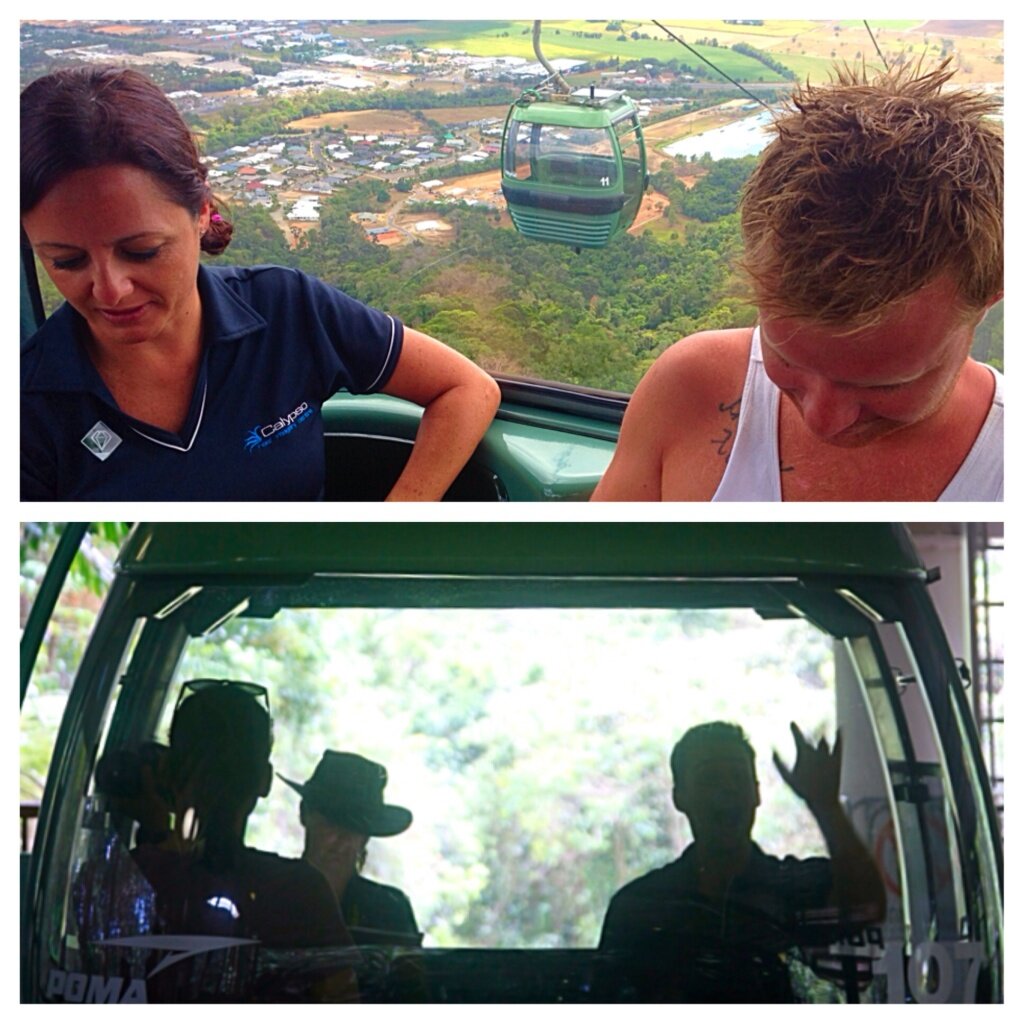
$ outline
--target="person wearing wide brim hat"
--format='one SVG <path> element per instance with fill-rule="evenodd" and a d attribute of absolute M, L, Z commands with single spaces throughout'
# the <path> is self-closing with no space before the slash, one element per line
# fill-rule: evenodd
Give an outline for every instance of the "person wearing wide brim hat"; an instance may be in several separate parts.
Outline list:
<path fill-rule="evenodd" d="M 299 816 L 306 833 L 303 859 L 319 869 L 326 877 L 340 903 L 342 913 L 357 944 L 417 946 L 422 940 L 410 901 L 400 889 L 369 880 L 361 874 L 369 838 L 397 836 L 411 826 L 413 814 L 404 807 L 385 803 L 383 795 L 388 776 L 384 766 L 352 752 L 325 751 L 312 776 L 304 784 L 279 776 L 302 797 Z"/>

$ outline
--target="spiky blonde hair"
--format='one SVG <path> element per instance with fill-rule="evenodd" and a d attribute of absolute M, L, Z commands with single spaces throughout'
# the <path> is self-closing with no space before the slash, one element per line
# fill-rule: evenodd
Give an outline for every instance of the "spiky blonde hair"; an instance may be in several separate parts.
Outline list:
<path fill-rule="evenodd" d="M 956 71 L 948 59 L 926 73 L 918 61 L 872 77 L 865 67 L 838 66 L 829 85 L 798 87 L 774 122 L 776 137 L 764 152 L 743 193 L 740 218 L 746 250 L 741 265 L 749 278 L 757 305 L 774 313 L 857 329 L 875 325 L 890 307 L 946 273 L 951 278 L 966 316 L 983 308 L 1001 292 L 1003 275 L 1003 141 L 1001 123 L 992 117 L 1002 108 L 998 100 L 974 90 L 944 88 Z"/>

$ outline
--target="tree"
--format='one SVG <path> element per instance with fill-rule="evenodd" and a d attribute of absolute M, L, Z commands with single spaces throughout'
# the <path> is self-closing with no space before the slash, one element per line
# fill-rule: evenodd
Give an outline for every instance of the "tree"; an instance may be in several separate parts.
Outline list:
<path fill-rule="evenodd" d="M 131 524 L 126 522 L 98 522 L 88 524 L 87 532 L 69 570 L 68 585 L 75 590 L 86 590 L 99 595 L 112 576 L 112 556 L 128 534 Z M 54 551 L 66 524 L 54 522 L 22 522 L 20 530 L 20 562 L 23 576 L 40 583 L 46 565 Z M 30 604 L 23 603 L 21 623 L 23 627 Z M 34 593 L 34 587 L 30 587 L 30 593 Z"/>
<path fill-rule="evenodd" d="M 681 207 L 687 215 L 706 222 L 715 221 L 733 212 L 737 209 L 741 189 L 755 166 L 758 158 L 751 156 L 734 159 L 730 158 L 712 161 L 708 173 L 690 190 L 677 196 Z"/>
<path fill-rule="evenodd" d="M 21 716 L 20 755 L 20 795 L 22 800 L 36 801 L 41 798 L 58 725 L 79 663 L 101 603 L 101 597 L 112 578 L 114 557 L 131 524 L 123 522 L 92 523 L 73 561 L 36 660 Z M 23 628 L 65 524 L 50 522 L 22 522 L 20 534 L 20 624 Z"/>

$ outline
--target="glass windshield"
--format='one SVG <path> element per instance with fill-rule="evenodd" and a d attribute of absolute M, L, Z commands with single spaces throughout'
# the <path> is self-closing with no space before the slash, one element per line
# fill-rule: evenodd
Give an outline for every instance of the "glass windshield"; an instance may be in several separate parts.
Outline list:
<path fill-rule="evenodd" d="M 590 189 L 604 189 L 619 185 L 619 176 L 612 139 L 608 129 L 554 126 L 533 124 L 513 118 L 510 122 L 505 155 L 506 172 L 514 175 L 517 179 L 539 185 L 573 186 Z"/>
<path fill-rule="evenodd" d="M 321 647 L 301 676 L 277 659 L 246 665 L 263 624 L 241 623 L 223 639 L 190 644 L 178 676 L 240 676 L 282 680 L 270 695 L 276 710 L 275 761 L 284 776 L 310 776 L 320 749 L 358 750 L 389 766 L 389 797 L 415 810 L 415 827 L 400 838 L 371 844 L 366 871 L 415 894 L 419 921 L 430 945 L 546 948 L 594 945 L 611 891 L 666 859 L 688 837 L 685 820 L 672 808 L 667 753 L 676 738 L 667 727 L 686 707 L 684 724 L 722 717 L 748 718 L 749 733 L 762 754 L 764 804 L 754 836 L 771 849 L 807 854 L 824 852 L 820 838 L 770 764 L 770 751 L 790 744 L 784 708 L 802 708 L 808 731 L 834 732 L 833 668 L 827 639 L 810 629 L 777 622 L 766 631 L 753 613 L 482 611 L 283 612 L 270 628 L 275 636 L 318 636 Z M 277 785 L 249 821 L 252 841 L 298 857 L 304 844 L 293 791 Z M 805 679 L 786 672 L 779 658 L 764 659 L 765 643 L 776 649 L 794 645 L 809 665 Z M 732 639 L 729 663 L 723 664 L 719 648 L 725 631 Z"/>
<path fill-rule="evenodd" d="M 837 593 L 811 597 L 795 583 L 758 584 L 757 608 L 728 600 L 729 586 L 709 583 L 694 608 L 322 608 L 339 589 L 328 581 L 277 588 L 206 587 L 200 595 L 157 593 L 105 718 L 104 738 L 73 833 L 64 894 L 50 889 L 52 931 L 42 990 L 51 1001 L 358 999 L 365 1001 L 735 1001 L 737 977 L 752 1001 L 898 1001 L 909 990 L 917 1001 L 970 1000 L 986 978 L 982 944 L 960 934 L 969 890 L 946 767 L 924 740 L 935 731 L 926 712 L 909 725 L 883 637 Z M 811 602 L 816 614 L 805 618 L 794 601 Z M 905 969 L 904 948 L 920 958 Z"/>
<path fill-rule="evenodd" d="M 643 193 L 645 168 L 641 129 L 635 116 L 621 120 L 614 126 L 621 154 L 623 167 L 624 187 L 630 198 L 630 206 L 627 211 L 626 216 L 632 216 L 639 207 Z"/>

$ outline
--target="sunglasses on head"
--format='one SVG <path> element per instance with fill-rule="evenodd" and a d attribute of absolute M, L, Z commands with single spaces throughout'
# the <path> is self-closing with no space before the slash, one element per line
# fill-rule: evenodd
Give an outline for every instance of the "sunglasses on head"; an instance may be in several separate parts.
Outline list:
<path fill-rule="evenodd" d="M 175 714 L 187 696 L 215 689 L 230 688 L 235 691 L 263 701 L 269 716 L 270 710 L 268 691 L 266 687 L 252 682 L 221 679 L 196 679 L 184 682 L 179 693 L 175 707 Z"/>

